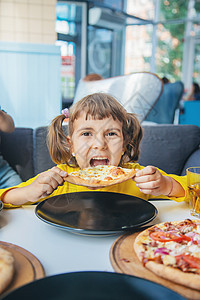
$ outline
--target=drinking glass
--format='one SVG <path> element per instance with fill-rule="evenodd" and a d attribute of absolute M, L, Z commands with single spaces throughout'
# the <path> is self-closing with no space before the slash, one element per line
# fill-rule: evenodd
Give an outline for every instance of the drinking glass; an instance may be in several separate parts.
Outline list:
<path fill-rule="evenodd" d="M 200 167 L 189 167 L 191 168 L 187 168 L 187 181 L 188 191 L 188 195 L 190 210 L 191 215 L 196 217 L 200 218 Z"/>

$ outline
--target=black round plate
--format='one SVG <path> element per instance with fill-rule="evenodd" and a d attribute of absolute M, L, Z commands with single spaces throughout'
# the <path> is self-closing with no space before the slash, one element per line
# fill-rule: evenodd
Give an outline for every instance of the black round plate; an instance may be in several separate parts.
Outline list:
<path fill-rule="evenodd" d="M 107 272 L 75 272 L 73 273 L 68 273 L 47 277 L 30 283 L 12 292 L 1 298 L 1 300 L 14 300 L 18 299 L 23 300 L 33 300 L 37 299 L 50 300 L 62 300 L 66 299 L 75 300 L 134 300 L 177 300 L 184 300 L 185 298 L 173 291 L 156 283 L 137 277 L 123 274 Z"/>
<path fill-rule="evenodd" d="M 75 233 L 84 234 L 106 235 L 115 234 L 122 231 L 130 230 L 145 224 L 153 220 L 157 214 L 157 210 L 154 205 L 147 201 L 139 198 L 123 194 L 104 192 L 80 192 L 76 193 L 70 193 L 52 197 L 38 204 L 36 208 L 36 214 L 41 220 L 58 227 L 71 231 Z"/>

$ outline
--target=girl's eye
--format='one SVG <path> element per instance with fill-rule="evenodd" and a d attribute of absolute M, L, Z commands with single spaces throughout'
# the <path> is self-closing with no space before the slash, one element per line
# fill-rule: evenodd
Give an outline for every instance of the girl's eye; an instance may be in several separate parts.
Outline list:
<path fill-rule="evenodd" d="M 113 136 L 118 135 L 114 132 L 110 132 L 106 135 L 111 136 Z"/>
<path fill-rule="evenodd" d="M 84 132 L 83 131 L 82 136 L 90 136 L 92 134 L 89 132 Z"/>

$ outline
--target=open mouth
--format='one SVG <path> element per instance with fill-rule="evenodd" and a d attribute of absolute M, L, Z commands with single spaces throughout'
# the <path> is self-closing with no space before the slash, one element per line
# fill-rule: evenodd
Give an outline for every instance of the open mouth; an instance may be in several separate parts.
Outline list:
<path fill-rule="evenodd" d="M 106 157 L 93 157 L 90 161 L 90 166 L 93 167 L 100 165 L 109 165 L 109 159 Z"/>

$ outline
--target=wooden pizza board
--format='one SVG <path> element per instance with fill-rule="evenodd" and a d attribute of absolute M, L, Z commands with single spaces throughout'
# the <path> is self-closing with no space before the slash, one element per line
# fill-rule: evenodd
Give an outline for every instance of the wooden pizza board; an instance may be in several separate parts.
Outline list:
<path fill-rule="evenodd" d="M 183 286 L 162 278 L 158 276 L 154 273 L 144 267 L 137 257 L 137 256 L 133 248 L 133 246 L 136 236 L 140 233 L 134 233 L 132 234 L 127 234 L 123 235 L 116 240 L 113 244 L 110 250 L 110 259 L 112 266 L 115 271 L 119 273 L 123 273 L 139 277 L 155 282 L 175 291 L 180 294 L 184 297 L 193 300 L 200 299 L 200 291 L 196 290 Z"/>
<path fill-rule="evenodd" d="M 19 287 L 37 279 L 44 278 L 45 274 L 43 267 L 38 259 L 31 253 L 26 250 L 25 249 L 13 244 L 5 242 L 0 241 L 0 247 L 5 248 L 3 249 L 7 250 L 13 254 L 14 260 L 14 264 L 15 272 L 12 281 L 5 291 L 2 293 L 6 293 L 11 291 Z"/>

